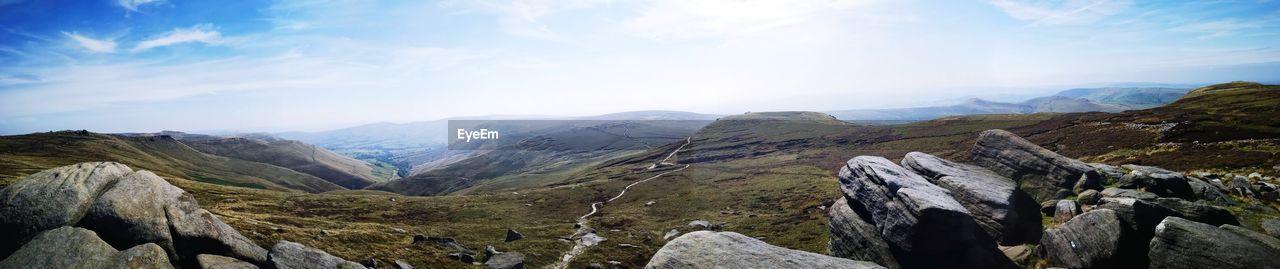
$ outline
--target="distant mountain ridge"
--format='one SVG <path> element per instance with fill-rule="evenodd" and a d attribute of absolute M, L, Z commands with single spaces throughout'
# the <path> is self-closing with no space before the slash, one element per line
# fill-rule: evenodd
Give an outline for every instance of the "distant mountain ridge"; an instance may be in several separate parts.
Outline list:
<path fill-rule="evenodd" d="M 1065 90 L 1050 96 L 1034 98 L 1018 103 L 997 102 L 974 98 L 956 105 L 889 109 L 864 109 L 829 111 L 825 112 L 842 120 L 851 121 L 919 121 L 951 116 L 991 114 L 1025 114 L 1047 112 L 1063 113 L 1082 112 L 1117 112 L 1155 107 L 1173 102 L 1187 93 L 1191 88 L 1133 88 L 1108 87 L 1104 88 L 1081 88 Z"/>

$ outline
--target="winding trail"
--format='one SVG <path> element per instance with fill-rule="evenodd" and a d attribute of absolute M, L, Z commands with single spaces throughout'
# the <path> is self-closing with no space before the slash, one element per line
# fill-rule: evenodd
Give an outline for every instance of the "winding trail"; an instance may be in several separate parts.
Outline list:
<path fill-rule="evenodd" d="M 603 202 L 595 202 L 590 204 L 591 210 L 590 212 L 578 218 L 577 229 L 574 234 L 567 238 L 574 238 L 575 245 L 569 250 L 563 254 L 561 260 L 546 267 L 553 269 L 562 269 L 567 268 L 568 264 L 577 256 L 584 252 L 588 247 L 593 246 L 604 240 L 604 238 L 594 235 L 594 230 L 588 226 L 590 216 L 596 214 L 605 203 L 611 202 L 622 197 L 632 187 L 650 180 L 658 178 L 668 174 L 680 171 L 690 167 L 688 163 L 682 167 L 661 173 L 645 179 L 631 183 L 626 186 L 615 196 Z M 677 164 L 667 162 L 678 152 L 691 143 L 691 136 L 686 141 L 686 142 L 674 150 L 663 159 L 648 168 L 650 170 L 655 169 L 660 166 L 673 165 Z"/>

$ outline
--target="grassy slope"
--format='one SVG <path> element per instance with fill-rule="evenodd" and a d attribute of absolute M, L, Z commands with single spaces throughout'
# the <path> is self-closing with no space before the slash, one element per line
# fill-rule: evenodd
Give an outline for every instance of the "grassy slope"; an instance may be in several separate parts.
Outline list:
<path fill-rule="evenodd" d="M 129 137 L 67 131 L 0 137 L 0 173 L 5 179 L 0 181 L 4 186 L 22 176 L 53 167 L 88 161 L 114 161 L 123 163 L 135 168 L 150 170 L 165 176 L 194 179 L 240 186 L 282 190 L 297 190 L 320 192 L 341 189 L 341 187 L 315 177 L 272 165 L 204 154 L 170 138 L 160 137 Z"/>
<path fill-rule="evenodd" d="M 375 175 L 375 167 L 366 162 L 343 156 L 325 149 L 291 140 L 274 140 L 268 141 L 246 138 L 227 138 L 221 139 L 183 142 L 202 152 L 222 156 L 257 162 L 268 163 L 312 175 L 347 188 L 356 189 L 375 183 L 391 179 L 384 176 Z"/>

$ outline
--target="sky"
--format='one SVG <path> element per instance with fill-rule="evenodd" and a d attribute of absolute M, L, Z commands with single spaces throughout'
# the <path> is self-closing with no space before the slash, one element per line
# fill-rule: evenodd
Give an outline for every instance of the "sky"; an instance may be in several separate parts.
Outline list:
<path fill-rule="evenodd" d="M 475 115 L 589 115 L 638 110 L 673 110 L 723 114 L 778 110 L 831 110 L 936 105 L 972 97 L 1015 99 L 1045 95 L 1066 88 L 1140 82 L 1200 85 L 1237 80 L 1280 82 L 1280 1 L 987 0 L 983 1 L 844 0 L 674 0 L 364 1 L 0 0 L 0 135 L 80 128 L 98 132 L 205 131 L 316 131 L 376 122 L 406 122 Z"/>

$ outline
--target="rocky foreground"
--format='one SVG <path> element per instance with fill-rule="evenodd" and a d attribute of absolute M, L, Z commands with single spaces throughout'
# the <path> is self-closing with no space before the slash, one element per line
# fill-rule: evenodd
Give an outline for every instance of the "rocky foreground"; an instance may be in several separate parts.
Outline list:
<path fill-rule="evenodd" d="M 695 232 L 678 237 L 658 251 L 646 268 L 1001 268 L 1032 267 L 1093 268 L 1280 268 L 1280 221 L 1273 219 L 1261 221 L 1269 235 L 1241 227 L 1241 221 L 1223 206 L 1240 205 L 1230 194 L 1248 197 L 1254 203 L 1275 203 L 1278 192 L 1273 179 L 1256 175 L 1224 178 L 1213 174 L 1187 175 L 1155 167 L 1128 165 L 1120 167 L 1084 162 L 1054 153 L 1001 129 L 982 132 L 971 153 L 971 164 L 959 163 L 920 152 L 907 153 L 899 165 L 883 157 L 859 156 L 849 160 L 838 174 L 842 195 L 829 209 L 830 257 L 777 247 L 731 232 Z M 1034 249 L 1041 263 L 1028 263 Z"/>
<path fill-rule="evenodd" d="M 0 191 L 0 231 L 0 268 L 325 268 L 366 268 L 361 265 L 294 242 L 282 241 L 268 250 L 258 246 L 208 211 L 200 208 L 192 196 L 149 171 L 134 171 L 122 164 L 106 162 L 78 164 L 50 169 L 31 175 Z"/>

